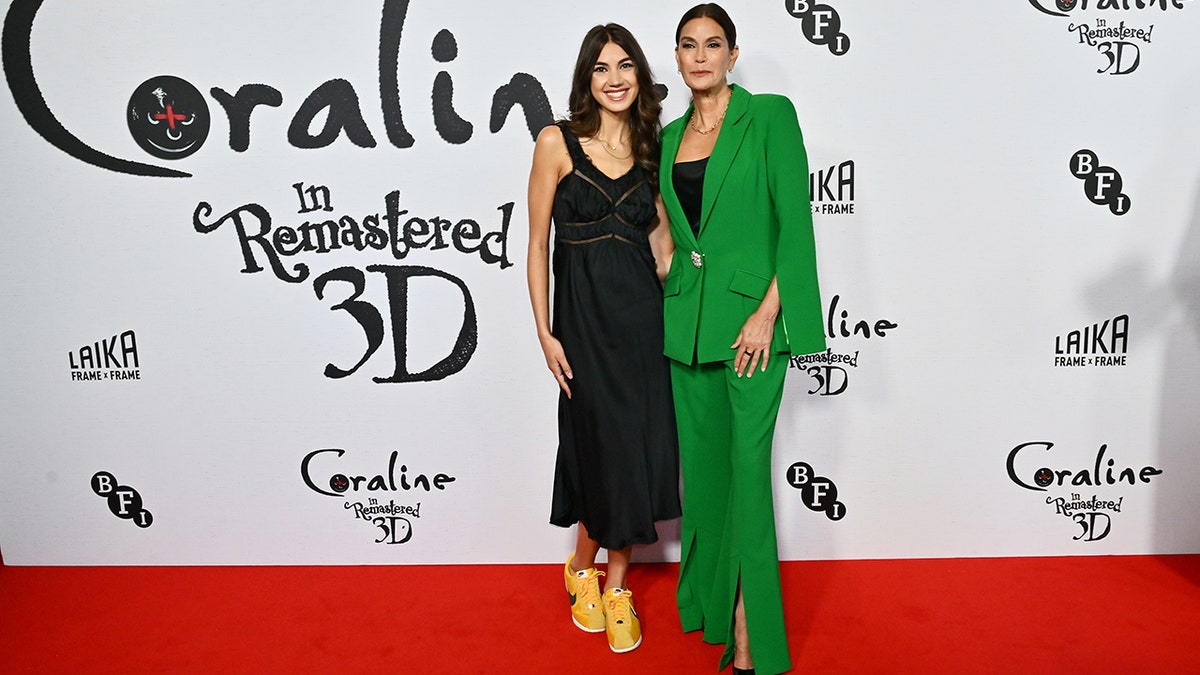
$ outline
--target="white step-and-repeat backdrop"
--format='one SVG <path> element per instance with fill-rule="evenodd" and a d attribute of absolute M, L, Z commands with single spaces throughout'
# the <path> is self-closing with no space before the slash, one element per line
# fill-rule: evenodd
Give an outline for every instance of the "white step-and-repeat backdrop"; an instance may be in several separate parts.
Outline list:
<path fill-rule="evenodd" d="M 0 546 L 7 564 L 267 564 L 560 562 L 573 536 L 548 524 L 557 388 L 542 363 L 525 292 L 526 184 L 535 131 L 565 112 L 570 73 L 581 38 L 592 25 L 616 20 L 635 32 L 667 90 L 664 118 L 679 116 L 688 102 L 672 58 L 674 25 L 691 3 L 438 2 L 417 0 L 211 2 L 16 0 L 4 13 L 3 64 L 9 90 L 0 103 L 3 206 L 0 355 Z M 774 484 L 782 557 L 791 559 L 1200 553 L 1200 460 L 1200 4 L 1189 0 L 1017 0 L 939 3 L 765 0 L 729 2 L 742 53 L 733 79 L 752 91 L 789 94 L 805 131 L 812 174 L 794 180 L 812 195 L 830 351 L 793 359 L 776 439 Z M 641 559 L 677 559 L 677 523 L 662 524 L 663 543 L 638 552 Z"/>

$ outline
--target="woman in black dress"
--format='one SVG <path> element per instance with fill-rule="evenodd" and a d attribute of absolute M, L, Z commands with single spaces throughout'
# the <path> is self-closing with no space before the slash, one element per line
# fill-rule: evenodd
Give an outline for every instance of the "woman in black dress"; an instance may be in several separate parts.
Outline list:
<path fill-rule="evenodd" d="M 655 521 L 679 517 L 678 448 L 667 363 L 663 355 L 662 281 L 674 250 L 656 188 L 661 107 L 646 58 L 629 31 L 615 23 L 593 28 L 584 39 L 573 74 L 569 119 L 543 129 L 536 140 L 528 192 L 530 227 L 528 281 L 536 328 L 549 370 L 560 386 L 558 451 L 550 523 L 563 527 L 578 526 L 576 546 L 563 571 L 575 625 L 588 632 L 606 631 L 611 649 L 619 653 L 635 649 L 641 642 L 640 626 L 625 581 L 632 545 L 656 542 Z M 608 550 L 607 579 L 601 594 L 595 560 L 600 547 Z M 553 271 L 555 280 L 552 312 L 549 291 L 551 219 L 554 223 Z"/>

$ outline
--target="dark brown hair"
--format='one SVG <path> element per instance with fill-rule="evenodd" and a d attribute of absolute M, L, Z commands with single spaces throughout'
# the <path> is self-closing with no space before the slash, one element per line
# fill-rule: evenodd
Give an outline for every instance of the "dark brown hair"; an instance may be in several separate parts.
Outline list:
<path fill-rule="evenodd" d="M 704 3 L 695 6 L 685 13 L 679 23 L 675 35 L 675 43 L 678 45 L 683 28 L 689 21 L 699 18 L 709 18 L 716 22 L 723 30 L 730 49 L 737 47 L 736 34 L 736 27 L 726 11 L 716 3 Z"/>
<path fill-rule="evenodd" d="M 638 86 L 638 95 L 629 113 L 631 147 L 635 162 L 650 174 L 651 184 L 657 191 L 657 172 L 660 159 L 661 103 L 660 95 L 654 84 L 652 73 L 645 55 L 633 35 L 624 27 L 614 23 L 593 27 L 583 39 L 572 78 L 572 87 L 569 99 L 570 114 L 566 125 L 579 137 L 592 137 L 599 131 L 600 107 L 591 92 L 591 79 L 595 65 L 604 46 L 611 42 L 622 48 L 634 62 Z"/>

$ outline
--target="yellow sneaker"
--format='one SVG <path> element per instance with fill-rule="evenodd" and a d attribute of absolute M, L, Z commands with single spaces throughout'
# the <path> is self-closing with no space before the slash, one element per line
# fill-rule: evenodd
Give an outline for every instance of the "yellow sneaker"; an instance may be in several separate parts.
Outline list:
<path fill-rule="evenodd" d="M 606 627 L 599 582 L 599 577 L 605 574 L 593 567 L 577 572 L 571 569 L 572 554 L 568 559 L 564 569 L 565 584 L 570 600 L 573 623 L 582 630 L 591 633 L 604 631 Z"/>
<path fill-rule="evenodd" d="M 614 653 L 625 653 L 637 648 L 641 644 L 642 638 L 640 623 L 632 602 L 632 592 L 626 589 L 614 588 L 603 593 L 603 602 L 606 620 L 606 628 L 609 645 Z"/>

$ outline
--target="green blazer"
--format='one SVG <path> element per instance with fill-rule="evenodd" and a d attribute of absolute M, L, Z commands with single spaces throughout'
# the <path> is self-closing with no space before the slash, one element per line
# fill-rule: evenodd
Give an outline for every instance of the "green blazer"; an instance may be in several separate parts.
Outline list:
<path fill-rule="evenodd" d="M 772 352 L 804 354 L 826 350 L 818 284 L 806 153 L 794 106 L 785 96 L 769 94 L 753 95 L 734 84 L 732 97 L 705 173 L 699 234 L 694 236 L 672 184 L 673 166 L 692 107 L 663 130 L 660 186 L 676 249 L 664 286 L 665 355 L 684 364 L 726 361 L 735 357 L 731 347 L 746 319 L 757 308 L 773 278 L 777 278 L 782 309 L 775 325 Z"/>

